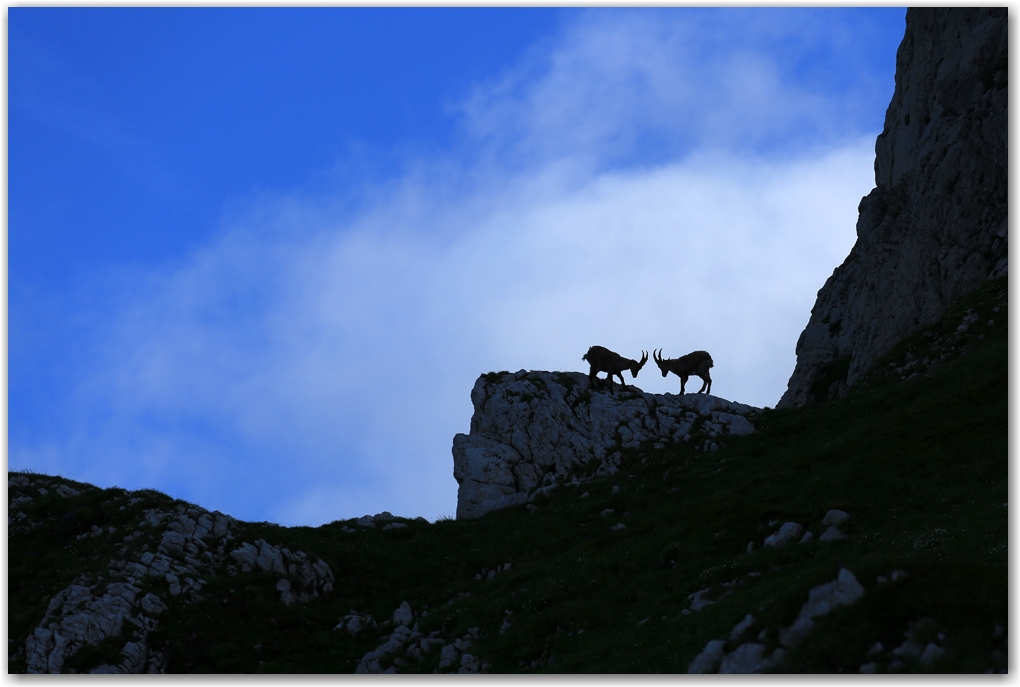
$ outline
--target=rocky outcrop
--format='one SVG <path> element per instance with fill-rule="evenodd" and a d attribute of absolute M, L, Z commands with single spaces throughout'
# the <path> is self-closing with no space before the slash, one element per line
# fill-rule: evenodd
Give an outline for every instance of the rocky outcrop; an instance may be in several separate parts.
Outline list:
<path fill-rule="evenodd" d="M 331 570 L 325 562 L 302 551 L 291 552 L 288 548 L 274 546 L 259 538 L 253 545 L 246 542 L 230 553 L 230 557 L 240 565 L 241 571 L 246 572 L 258 569 L 268 573 L 281 575 L 277 585 L 281 601 L 286 605 L 310 601 L 323 593 L 332 592 L 334 577 Z M 237 569 L 229 564 L 227 569 L 230 574 L 237 574 Z"/>
<path fill-rule="evenodd" d="M 394 674 L 414 663 L 420 664 L 436 648 L 440 648 L 440 658 L 435 673 L 477 674 L 488 670 L 489 664 L 483 662 L 475 655 L 468 652 L 482 632 L 478 627 L 470 627 L 464 636 L 449 641 L 441 636 L 441 631 L 430 631 L 427 636 L 419 629 L 419 623 L 415 621 L 416 614 L 405 600 L 394 612 L 390 620 L 383 624 L 393 626 L 393 631 L 380 637 L 384 642 L 363 656 L 355 669 L 355 674 Z M 366 627 L 378 628 L 379 624 L 369 616 L 361 616 L 353 611 L 333 629 L 346 629 L 354 636 Z"/>
<path fill-rule="evenodd" d="M 778 630 L 779 643 L 770 654 L 764 640 L 775 633 L 774 628 L 762 626 L 756 637 L 756 641 L 740 641 L 747 636 L 755 634 L 756 618 L 749 613 L 735 625 L 728 639 L 711 639 L 702 651 L 688 666 L 688 674 L 699 674 L 711 672 L 718 666 L 718 673 L 742 674 L 772 671 L 781 665 L 788 654 L 788 650 L 800 645 L 815 626 L 815 618 L 826 615 L 839 606 L 852 604 L 864 596 L 864 589 L 852 573 L 843 567 L 834 581 L 809 589 L 808 599 L 803 605 L 796 621 L 789 627 Z M 726 651 L 727 646 L 733 647 L 731 651 Z"/>
<path fill-rule="evenodd" d="M 164 673 L 167 660 L 165 648 L 152 645 L 150 637 L 175 597 L 185 603 L 200 601 L 208 579 L 222 573 L 230 575 L 252 571 L 276 576 L 282 604 L 304 603 L 332 590 L 334 578 L 328 564 L 314 556 L 261 541 L 235 543 L 240 523 L 228 515 L 138 492 L 119 491 L 104 504 L 109 511 L 132 513 L 126 526 L 101 528 L 95 525 L 76 537 L 77 541 L 104 538 L 96 545 L 116 544 L 118 554 L 97 573 L 83 574 L 52 598 L 42 619 L 25 641 L 26 670 L 30 673 L 90 672 L 95 673 Z M 74 513 L 78 498 L 90 498 L 100 490 L 90 487 L 78 489 L 46 477 L 9 476 L 9 529 L 30 532 L 39 525 L 28 513 L 39 500 L 58 495 Z M 83 668 L 74 664 L 76 655 L 82 649 L 113 643 L 120 647 L 119 660 Z M 161 502 L 161 506 L 145 507 L 146 502 Z M 53 513 L 54 507 L 38 506 Z"/>
<path fill-rule="evenodd" d="M 660 446 L 672 442 L 688 442 L 700 450 L 715 451 L 726 436 L 747 435 L 755 430 L 748 418 L 760 409 L 705 394 L 648 394 L 633 386 L 617 386 L 614 392 L 591 388 L 587 375 L 576 372 L 521 371 L 514 373 L 492 373 L 479 377 L 472 391 L 473 412 L 470 435 L 458 434 L 453 441 L 454 475 L 459 484 L 457 518 L 476 518 L 492 510 L 523 503 L 569 478 L 595 474 L 611 474 L 617 470 L 623 450 L 637 448 L 647 443 Z"/>
<path fill-rule="evenodd" d="M 876 188 L 860 202 L 856 245 L 819 292 L 808 324 L 797 344 L 797 364 L 778 407 L 793 407 L 840 396 L 900 340 L 941 317 L 955 300 L 987 280 L 1008 273 L 1007 50 L 1007 8 L 909 8 L 906 15 L 906 32 L 897 54 L 895 90 L 876 149 Z"/>

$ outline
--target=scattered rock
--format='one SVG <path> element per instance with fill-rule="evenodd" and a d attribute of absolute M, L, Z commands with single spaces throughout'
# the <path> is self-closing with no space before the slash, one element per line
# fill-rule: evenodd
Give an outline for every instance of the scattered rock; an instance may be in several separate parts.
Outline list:
<path fill-rule="evenodd" d="M 928 643 L 919 660 L 922 666 L 929 668 L 939 659 L 945 654 L 945 649 L 934 643 Z"/>
<path fill-rule="evenodd" d="M 752 614 L 748 613 L 743 620 L 738 623 L 733 629 L 730 636 L 730 641 L 737 641 L 747 629 L 753 625 L 755 619 Z"/>
<path fill-rule="evenodd" d="M 800 644 L 814 627 L 813 618 L 826 614 L 838 606 L 850 604 L 862 597 L 864 593 L 863 588 L 852 573 L 845 568 L 840 570 L 838 577 L 835 581 L 810 589 L 808 601 L 803 605 L 798 618 L 791 627 L 780 631 L 780 643 L 787 648 L 793 648 Z"/>
<path fill-rule="evenodd" d="M 719 599 L 713 599 L 707 598 L 711 588 L 707 588 L 693 593 L 687 597 L 690 602 L 690 610 L 697 611 L 716 602 Z M 719 598 L 728 594 L 728 592 L 724 592 Z"/>
<path fill-rule="evenodd" d="M 850 518 L 849 514 L 844 511 L 836 509 L 832 509 L 827 512 L 822 521 L 822 525 L 827 527 L 830 526 L 837 526 L 843 524 L 849 520 Z"/>
<path fill-rule="evenodd" d="M 798 523 L 794 522 L 787 522 L 775 533 L 765 539 L 763 546 L 768 547 L 781 547 L 795 540 L 799 540 L 803 535 L 805 531 L 804 527 Z"/>
<path fill-rule="evenodd" d="M 82 492 L 69 486 L 65 484 L 61 484 L 56 487 L 55 491 L 61 496 L 66 498 L 79 496 Z"/>
<path fill-rule="evenodd" d="M 366 628 L 376 628 L 377 624 L 370 615 L 362 615 L 358 614 L 352 609 L 350 614 L 346 615 L 334 629 L 346 629 L 352 635 L 356 635 Z"/>
<path fill-rule="evenodd" d="M 747 674 L 757 672 L 762 666 L 764 653 L 766 648 L 764 644 L 756 643 L 745 643 L 722 658 L 719 670 L 719 674 Z"/>
<path fill-rule="evenodd" d="M 392 620 L 395 625 L 409 626 L 413 619 L 413 613 L 408 602 L 404 601 L 393 614 Z"/>
<path fill-rule="evenodd" d="M 846 539 L 846 535 L 836 526 L 832 525 L 818 537 L 820 542 L 836 541 Z"/>
<path fill-rule="evenodd" d="M 726 643 L 725 640 L 718 639 L 709 641 L 703 650 L 691 663 L 688 668 L 688 674 L 702 674 L 712 672 L 720 662 L 725 654 L 724 648 Z"/>
<path fill-rule="evenodd" d="M 274 546 L 261 539 L 252 544 L 243 541 L 240 546 L 228 555 L 239 564 L 243 573 L 258 569 L 263 571 L 285 575 L 299 583 L 300 588 L 281 590 L 281 600 L 286 606 L 299 602 L 306 602 L 318 597 L 322 593 L 332 592 L 334 577 L 328 565 L 323 561 L 311 558 L 308 554 L 302 551 L 291 552 L 288 548 Z"/>

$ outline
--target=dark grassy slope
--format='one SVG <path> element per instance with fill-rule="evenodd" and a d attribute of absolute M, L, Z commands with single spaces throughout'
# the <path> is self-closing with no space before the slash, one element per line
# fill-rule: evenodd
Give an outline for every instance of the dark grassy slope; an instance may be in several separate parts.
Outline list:
<path fill-rule="evenodd" d="M 790 411 L 766 411 L 757 420 L 758 434 L 733 440 L 716 454 L 697 453 L 685 445 L 631 452 L 618 475 L 555 491 L 533 514 L 522 507 L 493 512 L 476 521 L 412 523 L 404 530 L 343 532 L 340 522 L 312 529 L 246 523 L 240 536 L 314 552 L 329 562 L 337 579 L 332 596 L 289 608 L 279 602 L 274 576 L 255 573 L 211 578 L 198 605 L 172 598 L 156 640 L 170 645 L 169 670 L 179 672 L 349 672 L 381 641 L 373 630 L 354 636 L 333 627 L 352 609 L 384 620 L 406 599 L 426 632 L 440 629 L 448 640 L 480 627 L 481 633 L 471 652 L 490 664 L 489 672 L 683 672 L 709 639 L 725 638 L 747 612 L 756 620 L 744 642 L 762 632 L 769 652 L 778 645 L 778 629 L 791 625 L 812 587 L 833 580 L 842 566 L 851 570 L 865 588 L 864 598 L 818 619 L 816 628 L 778 670 L 793 672 L 857 672 L 875 641 L 896 648 L 910 624 L 927 618 L 928 634 L 944 633 L 946 653 L 932 670 L 975 672 L 1004 667 L 1005 637 L 994 626 L 1007 627 L 1007 311 L 1004 278 L 960 300 L 944 320 L 903 342 L 844 399 Z M 71 519 L 38 503 L 31 517 L 50 520 L 50 526 L 9 538 L 10 654 L 14 654 L 43 614 L 48 600 L 88 566 L 98 571 L 112 555 L 100 538 L 76 540 L 73 534 L 126 517 L 108 503 L 120 489 L 85 492 Z M 848 540 L 761 550 L 762 541 L 784 521 L 799 521 L 818 536 L 822 517 L 832 507 L 849 512 Z M 707 588 L 717 603 L 687 615 L 688 594 Z M 114 642 L 77 658 L 82 669 L 117 649 Z M 438 650 L 403 670 L 430 672 L 438 665 Z M 513 566 L 487 581 L 475 575 L 506 563 Z M 879 585 L 877 577 L 904 570 L 906 578 Z M 902 670 L 921 671 L 921 664 L 907 659 Z M 23 670 L 24 658 L 13 657 L 10 670 Z"/>

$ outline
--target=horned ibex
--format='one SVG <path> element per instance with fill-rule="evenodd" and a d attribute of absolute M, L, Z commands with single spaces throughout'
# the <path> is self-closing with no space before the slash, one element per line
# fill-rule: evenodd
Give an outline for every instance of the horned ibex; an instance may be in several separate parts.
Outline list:
<path fill-rule="evenodd" d="M 712 381 L 709 370 L 714 364 L 710 354 L 704 351 L 696 351 L 675 359 L 666 359 L 661 357 L 661 349 L 657 352 L 653 352 L 653 357 L 665 378 L 670 371 L 680 377 L 681 383 L 680 393 L 684 395 L 686 382 L 689 376 L 694 375 L 700 377 L 703 381 L 702 387 L 697 393 L 710 393 Z"/>
<path fill-rule="evenodd" d="M 582 358 L 590 364 L 589 382 L 594 387 L 598 372 L 607 372 L 607 382 L 611 393 L 613 389 L 613 376 L 619 376 L 621 384 L 626 385 L 621 371 L 629 369 L 633 377 L 637 377 L 639 371 L 648 359 L 647 353 L 642 351 L 643 356 L 640 361 L 625 358 L 601 346 L 592 346 Z"/>

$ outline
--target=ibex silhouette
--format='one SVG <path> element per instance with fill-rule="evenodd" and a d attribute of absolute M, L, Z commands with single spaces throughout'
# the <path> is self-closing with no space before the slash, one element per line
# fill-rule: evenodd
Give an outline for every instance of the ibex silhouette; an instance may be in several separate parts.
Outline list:
<path fill-rule="evenodd" d="M 700 377 L 703 381 L 702 387 L 697 393 L 710 393 L 712 381 L 709 370 L 714 364 L 710 354 L 704 351 L 696 351 L 675 359 L 665 359 L 661 357 L 661 349 L 657 352 L 653 352 L 653 357 L 664 377 L 671 371 L 680 377 L 681 383 L 680 393 L 685 394 L 685 385 L 689 376 L 694 375 Z"/>
<path fill-rule="evenodd" d="M 597 372 L 607 372 L 607 382 L 611 393 L 613 389 L 613 376 L 618 376 L 622 385 L 626 386 L 621 372 L 629 369 L 633 377 L 637 377 L 640 370 L 648 359 L 647 353 L 642 350 L 642 357 L 640 361 L 625 358 L 616 353 L 601 346 L 592 346 L 582 358 L 590 364 L 589 382 L 594 388 Z"/>

